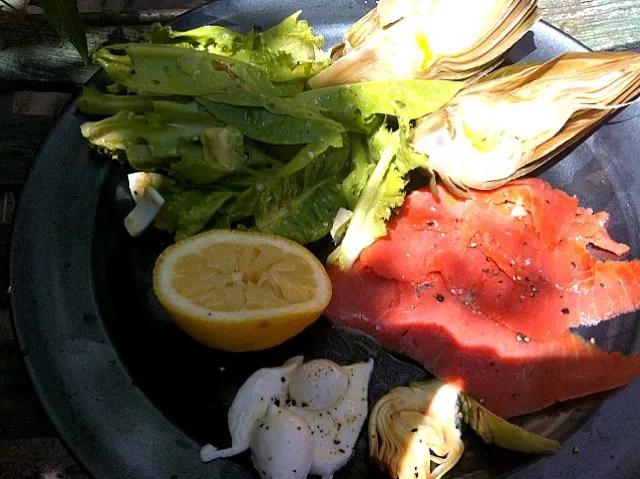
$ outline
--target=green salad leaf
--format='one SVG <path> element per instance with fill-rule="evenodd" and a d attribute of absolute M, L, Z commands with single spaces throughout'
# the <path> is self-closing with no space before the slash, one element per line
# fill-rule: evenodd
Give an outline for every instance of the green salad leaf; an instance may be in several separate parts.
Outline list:
<path fill-rule="evenodd" d="M 243 220 L 251 219 L 254 215 L 258 208 L 258 204 L 262 194 L 268 181 L 267 182 L 254 184 L 248 187 L 234 197 L 233 201 L 228 204 L 219 216 L 225 218 L 225 222 L 231 224 Z"/>
<path fill-rule="evenodd" d="M 341 124 L 324 116 L 317 108 L 297 102 L 288 98 L 275 98 L 252 92 L 243 92 L 236 94 L 215 94 L 197 98 L 197 100 L 202 106 L 222 123 L 235 127 L 248 137 L 261 142 L 280 145 L 308 144 L 318 140 L 325 141 L 331 144 L 339 144 L 345 129 Z"/>
<path fill-rule="evenodd" d="M 231 192 L 204 190 L 195 189 L 193 190 L 187 190 L 167 197 L 164 207 L 164 221 L 167 227 L 175 236 L 176 241 L 184 239 L 197 233 L 204 229 L 206 225 L 214 216 L 219 209 L 230 199 L 235 195 Z"/>
<path fill-rule="evenodd" d="M 392 133 L 384 124 L 369 138 L 367 146 L 368 158 L 364 158 L 361 152 L 354 150 L 351 173 L 342 184 L 346 196 L 354 211 L 340 245 L 330 254 L 328 261 L 344 270 L 350 270 L 362 251 L 376 240 L 386 234 L 386 222 L 394 209 L 402 205 L 405 195 L 406 173 L 425 164 L 426 157 L 412 153 L 408 144 L 409 128 L 409 121 L 406 116 L 399 119 L 400 128 Z"/>
<path fill-rule="evenodd" d="M 209 25 L 198 27 L 192 30 L 182 31 L 175 30 L 171 27 L 159 23 L 155 23 L 151 31 L 147 32 L 144 36 L 147 43 L 166 45 L 172 44 L 186 48 L 207 47 L 208 51 L 222 55 L 230 56 L 234 56 L 243 45 L 245 35 L 218 25 Z"/>
<path fill-rule="evenodd" d="M 318 107 L 325 114 L 331 118 L 342 123 L 348 130 L 369 134 L 382 124 L 382 115 L 395 115 L 400 108 L 408 119 L 415 119 L 437 110 L 453 98 L 465 84 L 461 82 L 444 80 L 428 80 L 410 79 L 402 80 L 379 81 L 335 86 L 306 91 L 298 94 L 293 98 L 300 102 Z"/>
<path fill-rule="evenodd" d="M 233 170 L 219 163 L 213 159 L 207 158 L 201 145 L 189 145 L 186 149 L 181 152 L 180 158 L 169 162 L 167 167 L 169 174 L 184 183 L 189 183 L 202 186 L 211 185 L 219 179 L 227 175 Z"/>
<path fill-rule="evenodd" d="M 119 95 L 100 92 L 87 87 L 83 87 L 80 95 L 76 101 L 76 105 L 84 114 L 101 115 L 111 115 L 115 114 L 121 110 L 127 110 L 136 113 L 141 113 L 153 110 L 153 100 L 159 99 L 159 97 L 153 97 L 134 95 Z"/>
<path fill-rule="evenodd" d="M 213 163 L 219 165 L 227 170 L 237 170 L 243 167 L 245 163 L 244 144 L 244 135 L 238 130 L 229 126 L 223 127 L 212 127 L 205 130 L 201 136 L 204 157 L 207 163 Z"/>
<path fill-rule="evenodd" d="M 249 63 L 230 57 L 192 49 L 186 49 L 171 45 L 161 45 L 129 43 L 105 47 L 95 52 L 93 58 L 117 84 L 124 85 L 129 91 L 159 94 L 195 96 L 219 92 L 236 92 L 249 90 L 275 96 L 290 96 L 302 90 L 302 83 L 273 83 L 264 70 Z"/>
<path fill-rule="evenodd" d="M 329 63 L 328 55 L 321 51 L 323 40 L 297 12 L 266 31 L 236 32 L 222 26 L 206 26 L 183 32 L 156 25 L 146 37 L 146 43 L 114 45 L 99 49 L 92 57 L 116 82 L 108 88 L 109 94 L 85 88 L 76 105 L 85 113 L 112 116 L 82 125 L 83 135 L 95 146 L 141 171 L 165 171 L 177 181 L 178 191 L 169 191 L 162 220 L 178 240 L 210 228 L 247 228 L 281 235 L 307 245 L 329 234 L 338 212 L 342 242 L 329 259 L 345 270 L 351 267 L 363 249 L 386 233 L 386 223 L 393 209 L 403 204 L 408 171 L 425 166 L 427 158 L 409 148 L 410 121 L 441 108 L 465 85 L 461 82 L 434 80 L 395 80 L 342 85 L 302 92 L 306 81 Z"/>
<path fill-rule="evenodd" d="M 340 186 L 345 175 L 350 145 L 338 148 L 329 147 L 325 153 L 320 155 L 305 168 L 266 184 L 256 200 L 255 230 L 284 236 L 302 244 L 310 243 L 320 239 L 329 233 L 334 218 L 339 209 L 345 206 L 346 202 Z"/>
<path fill-rule="evenodd" d="M 313 28 L 305 21 L 299 19 L 301 12 L 299 11 L 286 18 L 279 24 L 263 32 L 251 31 L 245 34 L 238 33 L 221 26 L 205 26 L 187 31 L 175 31 L 170 28 L 157 25 L 147 36 L 147 40 L 155 44 L 174 44 L 186 47 L 205 49 L 210 53 L 232 57 L 260 68 L 267 73 L 269 80 L 276 82 L 304 81 L 327 66 L 330 61 L 328 55 L 321 50 L 325 39 L 320 35 L 314 35 Z"/>
<path fill-rule="evenodd" d="M 165 205 L 164 220 L 168 230 L 179 240 L 210 228 L 246 227 L 287 237 L 302 244 L 313 242 L 329 233 L 334 215 L 346 204 L 341 184 L 348 171 L 348 163 L 350 155 L 350 143 L 347 137 L 343 145 L 334 147 L 327 144 L 320 148 L 321 152 L 303 167 L 286 175 L 279 174 L 284 167 L 272 167 L 269 172 L 245 169 L 231 174 L 216 184 L 215 189 L 186 189 L 179 193 L 168 192 Z"/>
<path fill-rule="evenodd" d="M 284 166 L 278 171 L 277 176 L 282 177 L 287 176 L 301 170 L 307 166 L 319 156 L 325 153 L 329 147 L 333 147 L 332 151 L 346 151 L 346 149 L 340 149 L 343 143 L 341 138 L 340 141 L 334 141 L 334 144 L 324 140 L 317 140 L 305 146 Z"/>
<path fill-rule="evenodd" d="M 206 129 L 223 125 L 193 101 L 184 103 L 153 100 L 152 110 L 139 114 L 126 110 L 120 110 L 113 116 L 97 121 L 85 122 L 81 127 L 82 135 L 94 145 L 115 157 L 120 158 L 120 153 L 124 152 L 130 165 L 135 169 L 149 172 L 164 168 L 168 162 L 178 160 L 182 157 L 193 158 L 197 156 L 196 150 L 201 150 L 200 137 Z"/>
<path fill-rule="evenodd" d="M 285 164 L 281 159 L 277 159 L 265 151 L 264 145 L 247 138 L 245 138 L 245 153 L 247 166 L 255 168 L 266 167 L 276 168 L 281 167 Z"/>
<path fill-rule="evenodd" d="M 361 135 L 353 135 L 350 164 L 350 173 L 344 180 L 341 186 L 348 205 L 349 209 L 354 209 L 365 186 L 375 167 L 375 163 L 370 159 L 365 148 Z"/>

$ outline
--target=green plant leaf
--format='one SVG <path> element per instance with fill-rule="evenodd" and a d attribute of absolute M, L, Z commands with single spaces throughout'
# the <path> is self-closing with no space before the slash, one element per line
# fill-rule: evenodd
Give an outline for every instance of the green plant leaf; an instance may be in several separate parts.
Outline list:
<path fill-rule="evenodd" d="M 89 60 L 87 41 L 83 23 L 75 0 L 40 0 L 40 6 L 42 9 L 45 17 L 61 37 L 68 39 L 77 50 L 86 64 Z"/>
<path fill-rule="evenodd" d="M 340 85 L 305 91 L 296 95 L 294 99 L 299 102 L 317 107 L 327 116 L 341 123 L 349 130 L 369 135 L 382 123 L 382 115 L 396 116 L 399 111 L 412 120 L 436 111 L 453 98 L 465 84 L 457 81 L 409 79 L 411 80 L 392 80 Z"/>
<path fill-rule="evenodd" d="M 330 64 L 329 56 L 321 50 L 324 40 L 322 35 L 314 35 L 313 28 L 304 20 L 298 19 L 302 11 L 297 11 L 275 26 L 263 32 L 252 31 L 245 34 L 236 33 L 222 26 L 204 26 L 188 31 L 177 31 L 169 27 L 156 24 L 151 32 L 145 35 L 148 41 L 154 44 L 174 44 L 186 48 L 206 49 L 209 53 L 232 57 L 262 69 L 271 81 L 284 82 L 306 80 Z"/>
<path fill-rule="evenodd" d="M 221 122 L 236 128 L 250 138 L 265 143 L 280 145 L 306 144 L 320 140 L 336 146 L 341 146 L 342 134 L 345 130 L 341 124 L 322 115 L 319 109 L 311 105 L 306 105 L 295 101 L 289 98 L 276 98 L 263 95 L 253 92 L 237 92 L 232 94 L 226 93 L 214 94 L 196 98 L 196 101 Z"/>
<path fill-rule="evenodd" d="M 164 218 L 169 230 L 175 234 L 175 240 L 179 241 L 200 232 L 225 202 L 234 196 L 232 192 L 200 190 L 192 189 L 168 197 L 165 204 L 165 209 Z"/>

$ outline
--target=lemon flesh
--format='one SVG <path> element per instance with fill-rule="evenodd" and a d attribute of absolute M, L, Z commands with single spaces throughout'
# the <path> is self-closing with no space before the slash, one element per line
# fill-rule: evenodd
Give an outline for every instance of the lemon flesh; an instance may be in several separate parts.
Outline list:
<path fill-rule="evenodd" d="M 232 351 L 246 351 L 263 349 L 277 345 L 297 334 L 317 319 L 326 307 L 331 297 L 331 285 L 323 266 L 313 254 L 300 245 L 278 236 L 258 233 L 223 230 L 213 230 L 184 240 L 170 247 L 158 258 L 154 271 L 154 289 L 161 303 L 179 327 L 197 340 L 209 346 Z"/>

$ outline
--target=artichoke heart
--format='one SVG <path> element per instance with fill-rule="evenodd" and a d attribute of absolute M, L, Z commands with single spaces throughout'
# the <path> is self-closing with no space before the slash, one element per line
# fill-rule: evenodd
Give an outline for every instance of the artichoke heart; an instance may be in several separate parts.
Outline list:
<path fill-rule="evenodd" d="M 371 413 L 368 426 L 370 457 L 375 464 L 393 478 L 404 479 L 440 479 L 458 463 L 464 453 L 464 444 L 461 438 L 461 420 L 467 422 L 480 436 L 487 443 L 522 452 L 537 453 L 552 452 L 560 446 L 558 442 L 535 434 L 511 424 L 489 411 L 457 388 L 438 379 L 413 383 L 406 387 L 396 387 L 376 403 Z"/>
<path fill-rule="evenodd" d="M 414 78 L 462 80 L 482 75 L 496 66 L 507 52 L 533 25 L 539 18 L 536 0 L 380 0 L 378 6 L 353 25 L 346 34 L 342 43 L 332 49 L 333 64 L 310 79 L 309 84 L 313 89 L 333 85 L 370 81 L 410 79 Z"/>
<path fill-rule="evenodd" d="M 443 108 L 418 120 L 412 135 L 411 143 L 414 150 L 428 156 L 428 168 L 437 174 L 454 191 L 461 193 L 469 189 L 492 189 L 531 172 L 585 136 L 593 127 L 616 109 L 624 106 L 640 92 L 640 55 L 636 53 L 583 52 L 563 54 L 545 63 L 518 64 L 499 69 L 462 91 Z"/>

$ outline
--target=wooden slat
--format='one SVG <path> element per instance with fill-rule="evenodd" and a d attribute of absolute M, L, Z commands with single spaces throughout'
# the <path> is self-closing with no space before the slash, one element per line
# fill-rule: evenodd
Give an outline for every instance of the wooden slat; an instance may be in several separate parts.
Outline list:
<path fill-rule="evenodd" d="M 0 54 L 0 88 L 8 82 L 41 82 L 75 86 L 85 83 L 96 70 L 95 66 L 82 64 L 78 55 L 71 45 L 59 39 L 53 30 L 42 21 L 19 21 L 4 18 L 0 20 L 0 49 L 5 48 Z M 613 49 L 628 49 L 640 47 L 640 3 L 635 0 L 539 0 L 545 20 L 572 35 L 594 50 Z M 105 1 L 85 2 L 85 11 L 95 8 L 93 15 L 119 15 L 131 21 L 139 21 L 147 8 L 152 8 L 155 2 L 140 0 L 134 2 L 117 0 Z M 133 27 L 87 26 L 87 33 L 90 50 L 110 42 L 121 41 L 136 41 L 147 27 L 138 25 Z M 158 3 L 173 15 L 185 8 L 199 5 L 203 0 L 193 0 L 189 2 L 180 2 L 176 0 L 165 0 Z M 99 10 L 100 3 L 105 3 L 104 9 Z"/>
<path fill-rule="evenodd" d="M 0 22 L 0 49 L 5 48 L 0 54 L 0 88 L 8 82 L 51 82 L 71 86 L 84 84 L 97 69 L 92 65 L 83 65 L 73 47 L 60 39 L 50 27 L 41 21 L 18 21 L 2 18 Z M 636 48 L 640 46 L 640 3 L 635 0 L 539 0 L 545 20 L 571 34 L 594 50 Z M 131 21 L 138 21 L 148 8 L 163 8 L 176 14 L 182 9 L 202 4 L 203 0 L 193 0 L 186 2 L 175 0 L 166 0 L 159 2 L 139 0 L 133 2 L 120 0 L 91 0 L 80 4 L 86 12 L 93 11 L 95 15 L 123 15 Z M 87 26 L 87 33 L 90 50 L 109 42 L 120 41 L 136 41 L 147 27 L 138 25 L 133 27 Z"/>
<path fill-rule="evenodd" d="M 93 11 L 83 12 L 81 16 L 86 26 L 112 26 L 133 25 L 150 24 L 158 22 L 163 23 L 169 21 L 177 16 L 184 14 L 190 10 L 186 8 L 176 8 L 174 9 L 164 9 L 146 10 L 117 12 L 111 11 Z M 42 11 L 39 7 L 29 7 L 24 16 L 25 21 L 43 21 L 44 17 Z"/>
<path fill-rule="evenodd" d="M 640 47 L 640 3 L 636 0 L 540 0 L 539 4 L 543 14 L 543 18 L 585 44 L 595 50 L 621 50 L 636 49 Z"/>
<path fill-rule="evenodd" d="M 29 439 L 7 440 L 0 440 L 0 479 L 38 478 L 49 479 L 89 479 L 88 475 L 75 463 L 58 439 L 52 438 L 31 438 Z"/>
<path fill-rule="evenodd" d="M 180 9 L 193 9 L 211 0 L 78 0 L 78 7 L 81 12 L 94 12 L 98 11 L 113 12 L 129 12 L 147 10 Z M 39 6 L 39 0 L 30 0 L 30 6 Z"/>
<path fill-rule="evenodd" d="M 14 93 L 0 93 L 0 177 L 4 186 L 17 188 L 23 183 L 31 163 L 40 145 L 44 140 L 55 120 L 55 116 L 27 116 L 14 113 Z"/>
<path fill-rule="evenodd" d="M 0 54 L 0 87 L 13 83 L 36 82 L 63 84 L 74 86 L 85 83 L 97 69 L 93 64 L 83 65 L 78 53 L 68 42 L 61 40 L 48 24 L 40 22 L 24 22 L 3 18 L 0 21 L 0 41 L 5 47 Z M 141 26 L 137 27 L 87 27 L 87 36 L 89 47 L 92 51 L 107 43 L 133 41 L 140 39 L 143 33 L 148 27 Z"/>
<path fill-rule="evenodd" d="M 209 2 L 206 0 L 78 0 L 78 6 L 83 18 L 85 25 L 94 26 L 135 25 L 144 23 L 165 22 L 177 16 Z M 27 19 L 41 19 L 42 11 L 39 7 L 39 1 L 33 0 L 25 11 Z"/>

